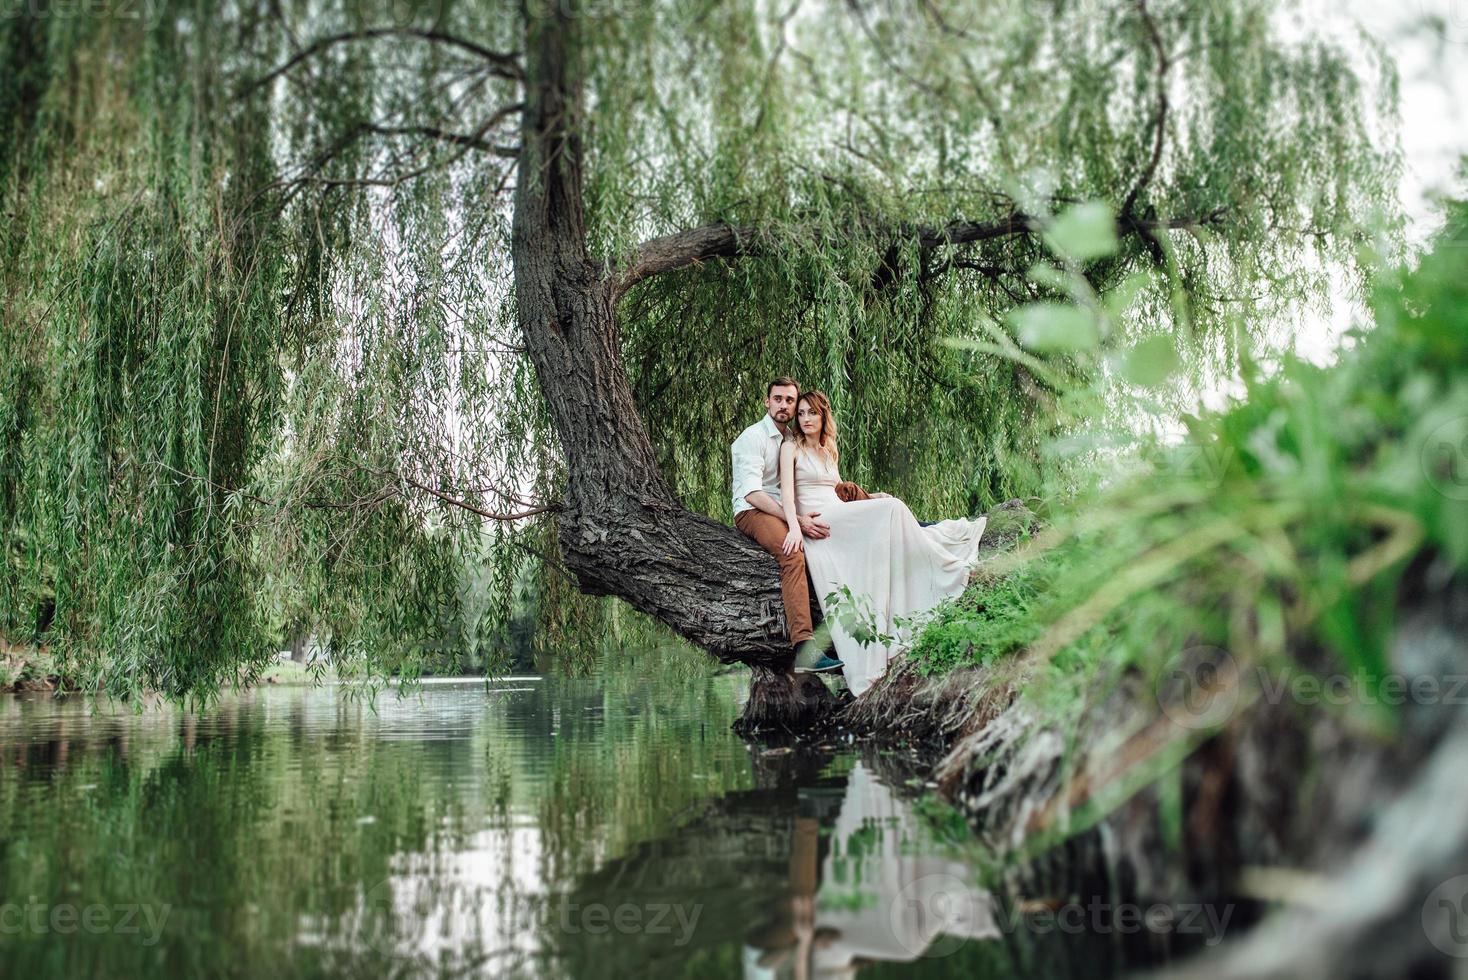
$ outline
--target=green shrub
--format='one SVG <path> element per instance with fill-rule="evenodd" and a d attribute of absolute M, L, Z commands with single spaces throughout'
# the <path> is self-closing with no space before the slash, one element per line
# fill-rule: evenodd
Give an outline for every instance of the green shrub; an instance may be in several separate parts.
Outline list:
<path fill-rule="evenodd" d="M 1085 699 L 1084 684 L 1102 666 L 1158 672 L 1186 647 L 1212 644 L 1243 662 L 1288 661 L 1306 647 L 1324 650 L 1341 670 L 1358 677 L 1383 678 L 1403 572 L 1415 562 L 1428 562 L 1439 582 L 1468 568 L 1468 245 L 1468 207 L 1455 202 L 1435 247 L 1413 268 L 1382 276 L 1373 296 L 1374 327 L 1353 333 L 1337 364 L 1322 367 L 1289 357 L 1267 375 L 1255 369 L 1242 398 L 1225 409 L 1189 418 L 1182 443 L 1146 447 L 1127 474 L 1055 507 L 1054 525 L 1029 548 L 1030 559 L 1010 574 L 974 585 L 960 600 L 937 610 L 916 639 L 910 653 L 929 674 L 1025 652 L 1050 665 L 1041 684 L 1058 703 Z"/>

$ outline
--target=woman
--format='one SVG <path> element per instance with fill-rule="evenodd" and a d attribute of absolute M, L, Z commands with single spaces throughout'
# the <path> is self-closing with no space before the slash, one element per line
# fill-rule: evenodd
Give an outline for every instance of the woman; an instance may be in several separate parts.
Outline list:
<path fill-rule="evenodd" d="M 785 554 L 804 547 L 807 565 L 823 612 L 830 619 L 826 596 L 846 585 L 857 599 L 869 602 L 876 632 L 895 636 L 894 620 L 928 610 L 945 598 L 959 595 L 966 586 L 969 568 L 976 556 L 986 518 L 948 520 L 923 528 L 902 501 L 882 493 L 865 500 L 842 501 L 836 494 L 839 455 L 836 426 L 827 397 L 820 390 L 803 393 L 797 401 L 796 425 L 780 449 L 781 498 L 789 531 L 783 546 Z M 851 690 L 859 696 L 883 673 L 896 651 L 878 642 L 862 644 L 832 620 L 832 635 Z M 798 520 L 800 514 L 817 514 L 831 526 L 828 538 L 804 540 Z"/>

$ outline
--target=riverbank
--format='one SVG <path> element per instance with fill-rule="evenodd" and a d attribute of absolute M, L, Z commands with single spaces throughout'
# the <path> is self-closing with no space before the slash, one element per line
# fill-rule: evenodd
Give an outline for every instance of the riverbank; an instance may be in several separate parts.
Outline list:
<path fill-rule="evenodd" d="M 0 639 L 0 694 L 45 693 L 80 690 L 77 681 L 67 677 L 47 647 L 12 645 Z M 313 685 L 323 681 L 341 680 L 329 665 L 318 671 L 305 664 L 282 659 L 267 665 L 256 681 L 246 687 L 262 684 L 283 685 Z M 156 692 L 148 692 L 147 697 L 157 697 Z M 227 683 L 225 690 L 235 686 Z"/>
<path fill-rule="evenodd" d="M 63 682 L 48 648 L 43 647 L 29 647 L 12 644 L 0 637 L 0 693 L 14 693 L 55 691 Z"/>
<path fill-rule="evenodd" d="M 1436 975 L 1448 956 L 1468 955 L 1450 916 L 1468 894 L 1468 795 L 1458 775 L 1468 738 L 1468 427 L 1468 257 L 1450 235 L 1415 271 L 1377 291 L 1377 324 L 1330 368 L 1289 361 L 1267 378 L 1249 379 L 1247 398 L 1224 411 L 1189 420 L 1189 437 L 1116 484 L 1084 496 L 1046 529 L 991 557 L 988 574 L 920 633 L 903 663 L 831 721 L 843 730 L 882 742 L 921 744 L 942 755 L 933 780 L 994 855 L 1021 861 L 1078 838 L 1103 842 L 1117 857 L 1139 901 L 1186 903 L 1261 902 L 1269 914 L 1263 925 L 1199 964 L 1197 976 L 1263 977 Z"/>
<path fill-rule="evenodd" d="M 78 689 L 76 682 L 67 678 L 46 647 L 29 647 L 9 644 L 0 639 L 0 694 L 47 693 Z M 262 673 L 257 684 L 316 684 L 319 677 L 305 665 L 291 661 L 282 660 L 267 667 Z M 335 677 L 329 667 L 323 677 Z"/>
<path fill-rule="evenodd" d="M 1137 903 L 1213 907 L 1257 902 L 1271 914 L 1262 927 L 1225 946 L 1220 958 L 1198 966 L 1197 977 L 1404 976 L 1439 962 L 1446 946 L 1459 947 L 1431 896 L 1468 864 L 1468 796 L 1458 775 L 1468 742 L 1463 637 L 1468 636 L 1468 589 L 1461 581 L 1448 590 L 1424 590 L 1403 614 L 1390 654 L 1391 677 L 1401 679 L 1396 725 L 1364 725 L 1319 649 L 1311 672 L 1273 675 L 1222 661 L 1196 661 L 1178 669 L 1200 697 L 1190 704 L 1178 689 L 1154 686 L 1135 674 L 1096 684 L 1082 712 L 1060 717 L 1025 692 L 1035 677 L 1006 667 L 969 667 L 941 677 L 925 677 L 915 663 L 905 663 L 841 716 L 844 729 L 882 745 L 913 745 L 942 756 L 929 775 L 939 796 L 965 816 L 980 846 L 1002 864 L 1027 864 L 1067 844 L 1107 848 Z M 1406 584 L 1408 591 L 1426 587 L 1419 569 Z"/>

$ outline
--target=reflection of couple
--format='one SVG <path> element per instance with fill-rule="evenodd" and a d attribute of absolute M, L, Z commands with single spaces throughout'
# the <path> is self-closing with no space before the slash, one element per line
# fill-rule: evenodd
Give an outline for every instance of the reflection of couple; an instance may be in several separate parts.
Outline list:
<path fill-rule="evenodd" d="M 836 816 L 823 843 L 820 817 L 806 812 L 795 820 L 789 868 L 790 888 L 789 906 L 777 906 L 767 923 L 747 935 L 743 971 L 747 980 L 788 977 L 793 980 L 850 975 L 865 963 L 909 961 L 953 951 L 939 937 L 955 942 L 1000 938 L 992 897 L 975 883 L 973 870 L 962 863 L 931 852 L 933 845 L 910 808 L 859 762 L 852 770 Z"/>
<path fill-rule="evenodd" d="M 896 635 L 895 618 L 912 616 L 962 592 L 985 525 L 985 518 L 948 520 L 927 526 L 920 525 L 902 500 L 883 494 L 868 495 L 848 483 L 839 496 L 837 427 L 827 397 L 819 391 L 802 392 L 792 379 L 781 376 L 767 385 L 766 416 L 742 432 L 732 446 L 735 525 L 778 559 L 788 629 L 798 671 L 843 669 L 853 693 L 860 695 L 884 672 L 894 650 L 878 641 L 862 644 L 835 622 L 830 629 L 840 661 L 826 657 L 814 647 L 807 570 L 824 613 L 827 596 L 845 586 L 862 603 L 870 625 L 880 634 Z"/>

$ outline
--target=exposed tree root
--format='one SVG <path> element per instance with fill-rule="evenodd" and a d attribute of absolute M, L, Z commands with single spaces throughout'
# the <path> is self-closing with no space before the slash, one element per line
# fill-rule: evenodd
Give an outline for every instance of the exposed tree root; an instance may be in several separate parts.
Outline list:
<path fill-rule="evenodd" d="M 768 667 L 751 666 L 751 689 L 742 714 L 734 726 L 735 731 L 746 737 L 808 733 L 821 729 L 830 722 L 842 702 L 815 674 L 796 674 Z"/>

